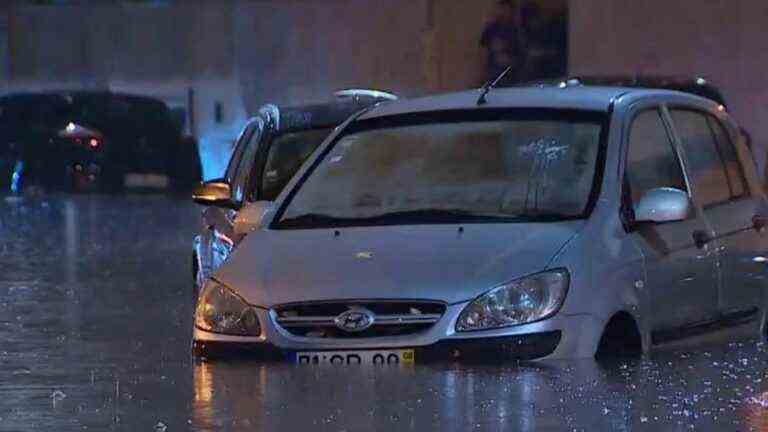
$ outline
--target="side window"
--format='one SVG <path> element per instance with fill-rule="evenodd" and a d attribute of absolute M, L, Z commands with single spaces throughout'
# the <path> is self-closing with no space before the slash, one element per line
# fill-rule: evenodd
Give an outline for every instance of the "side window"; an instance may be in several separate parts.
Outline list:
<path fill-rule="evenodd" d="M 253 126 L 249 126 L 243 130 L 237 140 L 224 176 L 224 179 L 231 185 L 233 184 L 239 163 L 248 140 L 253 130 Z"/>
<path fill-rule="evenodd" d="M 655 188 L 669 187 L 687 191 L 683 173 L 668 133 L 658 110 L 648 110 L 641 113 L 635 117 L 630 130 L 629 145 L 627 160 L 627 178 L 633 204 L 637 204 L 645 193 Z"/>
<path fill-rule="evenodd" d="M 232 190 L 232 196 L 234 201 L 240 203 L 245 199 L 245 190 L 248 183 L 249 176 L 254 165 L 259 148 L 259 143 L 261 136 L 261 126 L 259 123 L 255 128 L 248 140 L 242 153 L 237 169 L 234 180 L 231 184 Z"/>
<path fill-rule="evenodd" d="M 708 115 L 708 122 L 715 136 L 716 142 L 725 166 L 727 178 L 729 183 L 730 193 L 732 199 L 740 198 L 748 195 L 748 189 L 742 167 L 732 140 L 721 122 L 714 117 Z"/>
<path fill-rule="evenodd" d="M 691 180 L 695 186 L 695 194 L 701 205 L 705 207 L 728 201 L 731 197 L 731 193 L 728 180 L 722 158 L 715 140 L 715 137 L 708 121 L 706 114 L 697 111 L 676 109 L 671 109 L 671 115 L 685 151 L 688 168 Z"/>

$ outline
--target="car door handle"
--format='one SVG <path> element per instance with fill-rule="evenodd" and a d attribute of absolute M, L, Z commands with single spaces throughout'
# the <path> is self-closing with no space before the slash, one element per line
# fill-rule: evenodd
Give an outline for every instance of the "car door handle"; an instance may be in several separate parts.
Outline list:
<path fill-rule="evenodd" d="M 696 230 L 692 232 L 692 237 L 697 248 L 702 249 L 713 239 L 706 231 L 702 230 Z"/>

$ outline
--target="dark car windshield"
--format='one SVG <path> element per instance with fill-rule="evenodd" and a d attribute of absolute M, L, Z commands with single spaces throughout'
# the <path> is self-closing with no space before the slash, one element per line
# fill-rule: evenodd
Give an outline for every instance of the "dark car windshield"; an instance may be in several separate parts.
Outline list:
<path fill-rule="evenodd" d="M 138 130 L 147 128 L 152 130 L 165 129 L 173 130 L 178 128 L 168 108 L 163 102 L 149 98 L 137 97 L 107 93 L 74 93 L 70 95 L 51 94 L 11 95 L 0 99 L 0 125 L 22 127 L 38 125 L 53 129 L 64 127 L 67 123 L 72 122 L 100 130 L 121 128 L 125 130 Z"/>
<path fill-rule="evenodd" d="M 423 223 L 549 221 L 583 217 L 588 210 L 599 170 L 599 158 L 605 114 L 554 110 L 528 110 L 508 112 L 458 112 L 377 119 L 358 122 L 335 141 L 282 209 L 275 228 L 304 228 Z"/>
<path fill-rule="evenodd" d="M 68 101 L 63 97 L 56 95 L 13 95 L 0 98 L 0 128 L 26 128 L 35 127 L 47 129 L 63 127 L 66 123 L 70 110 Z"/>
<path fill-rule="evenodd" d="M 146 130 L 159 131 L 174 130 L 178 127 L 175 123 L 168 107 L 161 101 L 148 98 L 116 94 L 86 94 L 78 94 L 72 98 L 71 110 L 70 114 L 73 118 L 89 126 L 101 129 L 120 130 L 120 132 L 126 132 Z"/>
<path fill-rule="evenodd" d="M 47 142 L 71 122 L 98 132 L 103 135 L 108 143 L 107 147 L 111 160 L 117 161 L 135 172 L 165 172 L 178 156 L 177 145 L 181 139 L 181 129 L 166 104 L 154 98 L 107 92 L 77 92 L 71 92 L 10 95 L 0 99 L 0 154 L 4 142 L 21 142 L 31 148 Z"/>
<path fill-rule="evenodd" d="M 309 156 L 325 139 L 330 134 L 331 129 L 317 129 L 288 133 L 276 137 L 271 143 L 263 171 L 261 186 L 261 199 L 271 201 L 275 199 Z"/>

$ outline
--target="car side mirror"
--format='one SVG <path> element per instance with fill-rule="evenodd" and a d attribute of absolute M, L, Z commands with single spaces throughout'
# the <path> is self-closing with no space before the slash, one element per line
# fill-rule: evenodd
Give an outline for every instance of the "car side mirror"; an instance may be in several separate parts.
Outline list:
<path fill-rule="evenodd" d="M 665 187 L 648 190 L 642 197 L 639 202 L 635 207 L 635 222 L 647 222 L 660 223 L 686 220 L 690 214 L 691 208 L 691 202 L 686 192 L 673 188 Z"/>
<path fill-rule="evenodd" d="M 228 208 L 233 208 L 234 204 L 231 197 L 231 189 L 228 183 L 222 180 L 213 180 L 198 185 L 193 191 L 192 198 L 195 203 L 207 206 L 223 207 Z"/>
<path fill-rule="evenodd" d="M 248 203 L 241 208 L 237 213 L 234 223 L 233 229 L 236 235 L 246 235 L 253 231 L 258 230 L 263 228 L 267 219 L 267 215 L 274 209 L 274 203 L 270 201 L 257 201 L 252 203 Z"/>

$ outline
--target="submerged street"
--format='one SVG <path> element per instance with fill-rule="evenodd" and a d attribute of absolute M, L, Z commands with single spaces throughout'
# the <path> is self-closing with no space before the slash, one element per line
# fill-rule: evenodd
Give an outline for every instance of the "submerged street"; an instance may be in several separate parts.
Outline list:
<path fill-rule="evenodd" d="M 192 310 L 191 242 L 200 211 L 188 199 L 147 195 L 119 196 L 55 196 L 0 200 L 0 414 L 0 431 L 55 430 L 185 431 L 190 430 L 459 430 L 760 430 L 768 428 L 768 347 L 760 340 L 702 341 L 654 354 L 649 358 L 600 364 L 591 359 L 541 363 L 498 365 L 427 364 L 400 368 L 316 368 L 254 362 L 246 358 L 211 362 L 196 361 L 190 354 Z"/>

